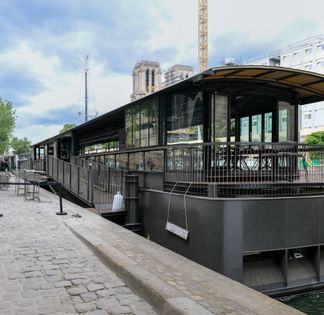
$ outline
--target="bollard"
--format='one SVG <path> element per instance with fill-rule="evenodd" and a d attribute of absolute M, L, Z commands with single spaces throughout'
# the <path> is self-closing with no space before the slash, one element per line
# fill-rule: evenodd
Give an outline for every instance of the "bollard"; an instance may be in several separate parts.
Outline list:
<path fill-rule="evenodd" d="M 138 179 L 138 175 L 126 175 L 125 180 L 126 191 L 125 204 L 125 210 L 127 211 L 126 224 L 123 226 L 130 230 L 134 232 L 140 232 L 141 230 L 141 223 L 139 222 L 138 203 L 138 194 L 139 188 Z"/>
<path fill-rule="evenodd" d="M 125 180 L 126 192 L 125 203 L 125 207 L 127 211 L 126 225 L 127 224 L 131 224 L 138 223 L 138 175 L 126 175 Z"/>
<path fill-rule="evenodd" d="M 51 187 L 52 191 L 55 193 L 52 187 L 52 186 L 56 186 L 58 187 L 58 191 L 60 206 L 60 211 L 55 213 L 58 215 L 65 215 L 68 213 L 63 211 L 62 195 L 61 184 L 57 182 L 53 181 L 50 182 L 42 183 L 41 182 L 40 186 L 46 186 L 44 185 Z M 34 185 L 31 183 L 16 183 L 10 182 L 5 184 L 9 185 L 13 185 L 16 186 L 21 185 L 25 186 L 30 185 Z M 0 217 L 2 217 L 4 215 L 0 213 Z M 0 184 L 2 184 L 1 182 Z"/>
<path fill-rule="evenodd" d="M 68 215 L 66 214 L 68 213 L 63 211 L 62 196 L 61 184 L 59 183 L 56 185 L 58 186 L 58 190 L 60 205 L 60 211 L 55 213 L 57 214 L 55 215 Z"/>

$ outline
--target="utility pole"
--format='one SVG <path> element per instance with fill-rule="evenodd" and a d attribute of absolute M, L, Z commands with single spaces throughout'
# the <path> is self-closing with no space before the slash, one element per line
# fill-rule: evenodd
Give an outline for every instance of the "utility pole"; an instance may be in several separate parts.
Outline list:
<path fill-rule="evenodd" d="M 89 69 L 88 67 L 89 55 L 86 55 L 84 58 L 84 66 L 85 84 L 85 122 L 89 121 L 88 120 L 88 73 Z"/>
<path fill-rule="evenodd" d="M 198 11 L 198 31 L 199 49 L 198 54 L 199 52 L 199 71 L 202 72 L 206 70 L 207 70 L 208 66 L 208 0 L 198 0 L 199 4 Z"/>

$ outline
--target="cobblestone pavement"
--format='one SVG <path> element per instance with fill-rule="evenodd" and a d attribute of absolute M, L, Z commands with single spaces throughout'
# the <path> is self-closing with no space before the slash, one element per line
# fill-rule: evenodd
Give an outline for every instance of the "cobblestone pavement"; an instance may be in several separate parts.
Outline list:
<path fill-rule="evenodd" d="M 64 217 L 56 216 L 57 204 L 49 193 L 41 192 L 41 202 L 31 201 L 24 201 L 22 196 L 16 197 L 12 187 L 7 191 L 0 191 L 0 213 L 4 213 L 0 220 L 0 315 L 75 314 L 103 315 L 108 314 L 156 314 L 152 307 L 141 298 L 135 294 L 84 245 L 64 224 Z M 71 217 L 71 210 L 67 216 Z"/>

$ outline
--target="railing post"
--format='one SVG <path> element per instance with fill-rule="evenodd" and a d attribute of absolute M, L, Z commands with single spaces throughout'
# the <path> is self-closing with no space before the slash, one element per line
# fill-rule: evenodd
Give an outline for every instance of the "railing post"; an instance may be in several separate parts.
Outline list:
<path fill-rule="evenodd" d="M 93 171 L 89 170 L 90 174 L 90 180 L 91 188 L 90 192 L 91 196 L 90 200 L 93 205 L 94 199 L 94 179 L 95 173 Z"/>
<path fill-rule="evenodd" d="M 87 200 L 90 201 L 90 171 L 88 168 L 87 173 Z"/>
<path fill-rule="evenodd" d="M 65 179 L 65 162 L 62 162 L 62 172 L 63 176 L 62 183 L 64 187 Z"/>
<path fill-rule="evenodd" d="M 70 168 L 69 173 L 70 171 L 70 176 L 69 185 L 71 191 L 72 189 L 72 166 L 70 162 Z"/>
<path fill-rule="evenodd" d="M 125 206 L 127 212 L 126 225 L 129 224 L 138 224 L 138 175 L 126 175 L 125 180 L 126 189 Z"/>
<path fill-rule="evenodd" d="M 56 179 L 59 180 L 59 161 L 57 158 L 56 163 L 57 163 L 57 167 L 56 174 L 57 172 L 56 176 Z"/>
<path fill-rule="evenodd" d="M 62 196 L 62 187 L 61 183 L 58 183 L 58 191 L 59 195 L 60 211 L 55 213 L 57 214 L 55 215 L 68 215 L 66 214 L 68 213 L 63 211 Z"/>
<path fill-rule="evenodd" d="M 80 193 L 80 167 L 77 167 L 77 192 L 79 196 Z"/>

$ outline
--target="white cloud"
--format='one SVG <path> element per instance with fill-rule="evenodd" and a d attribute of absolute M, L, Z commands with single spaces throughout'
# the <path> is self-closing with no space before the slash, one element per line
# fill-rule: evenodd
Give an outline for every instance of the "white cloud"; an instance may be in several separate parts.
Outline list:
<path fill-rule="evenodd" d="M 142 2 L 129 0 L 130 8 L 136 11 L 134 19 L 129 19 L 136 24 L 126 27 L 124 23 L 130 23 L 126 18 L 118 19 L 109 8 L 109 4 L 101 1 L 97 12 L 101 14 L 100 24 L 92 15 L 88 24 L 86 20 L 79 21 L 77 15 L 73 17 L 75 22 L 68 32 L 57 33 L 45 28 L 39 30 L 38 39 L 26 38 L 22 41 L 16 40 L 16 45 L 0 52 L 0 67 L 11 64 L 30 74 L 42 83 L 43 89 L 35 91 L 33 95 L 25 95 L 23 91 L 16 92 L 20 99 L 25 99 L 24 105 L 16 109 L 19 119 L 16 134 L 20 136 L 28 136 L 34 142 L 57 133 L 62 126 L 60 121 L 48 127 L 33 122 L 38 118 L 50 115 L 51 111 L 60 109 L 68 111 L 83 110 L 83 89 L 82 66 L 78 64 L 76 52 L 80 54 L 90 53 L 89 90 L 89 105 L 93 112 L 104 113 L 127 103 L 132 92 L 131 69 L 123 69 L 123 74 L 114 72 L 107 67 L 108 61 L 113 62 L 121 56 L 127 56 L 130 64 L 148 56 L 155 56 L 164 70 L 176 63 L 193 65 L 198 69 L 198 0 L 158 0 Z M 224 50 L 237 54 L 252 53 L 256 45 L 270 49 L 277 49 L 296 40 L 302 40 L 304 36 L 320 34 L 324 28 L 324 20 L 322 16 L 324 4 L 321 0 L 310 0 L 298 3 L 292 0 L 265 2 L 253 0 L 240 1 L 236 0 L 221 1 L 209 0 L 209 56 L 220 56 Z M 136 20 L 142 16 L 144 21 L 149 21 L 145 27 L 145 36 L 141 37 L 143 29 L 134 30 L 130 35 L 126 32 L 134 27 L 144 26 Z M 229 33 L 234 42 L 228 43 L 230 48 L 222 46 L 221 37 L 228 37 Z M 134 47 L 134 41 L 138 46 L 125 54 L 125 42 L 133 43 L 130 47 Z M 130 10 L 125 0 L 120 5 L 121 10 Z M 102 56 L 112 47 L 105 61 Z M 107 26 L 103 22 L 102 15 L 107 19 Z M 307 28 L 299 24 L 307 21 Z M 296 26 L 296 33 L 288 33 Z M 95 5 L 90 14 L 96 14 Z M 238 53 L 237 49 L 246 50 Z M 212 59 L 209 65 L 214 66 Z M 115 30 L 117 34 L 109 34 Z M 100 11 L 101 6 L 106 6 Z"/>
<path fill-rule="evenodd" d="M 27 137 L 28 139 L 32 140 L 32 143 L 36 143 L 43 140 L 51 137 L 57 134 L 58 134 L 59 130 L 62 129 L 62 124 L 56 124 L 48 126 L 47 126 L 40 124 L 30 124 L 32 125 L 23 128 L 19 128 L 19 125 L 15 130 L 15 135 L 19 138 Z"/>

